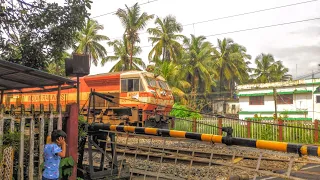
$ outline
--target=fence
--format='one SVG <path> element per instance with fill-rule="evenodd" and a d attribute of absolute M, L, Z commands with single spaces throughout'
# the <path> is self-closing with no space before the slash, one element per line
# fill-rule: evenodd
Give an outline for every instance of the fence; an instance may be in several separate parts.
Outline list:
<path fill-rule="evenodd" d="M 35 109 L 33 104 L 27 108 L 22 104 L 18 109 L 11 105 L 10 109 L 6 109 L 3 105 L 0 108 L 0 146 L 3 153 L 1 157 L 0 172 L 0 179 L 11 180 L 12 178 L 21 180 L 26 179 L 41 179 L 42 173 L 41 166 L 43 162 L 43 151 L 46 138 L 50 136 L 53 129 L 62 129 L 62 120 L 63 116 L 61 110 L 57 111 L 54 110 L 53 105 L 50 105 L 48 109 L 44 109 L 42 104 L 39 109 Z"/>
<path fill-rule="evenodd" d="M 251 121 L 243 120 L 238 120 L 223 118 L 212 118 L 192 119 L 188 118 L 184 119 L 178 119 L 177 117 L 171 125 L 172 129 L 187 131 L 197 132 L 202 133 L 217 134 L 222 135 L 222 127 L 233 127 L 233 136 L 236 137 L 249 138 L 265 140 L 282 141 L 286 142 L 299 143 L 315 144 L 319 143 L 319 136 L 318 138 L 319 130 L 319 120 L 311 121 L 284 120 L 255 120 Z"/>

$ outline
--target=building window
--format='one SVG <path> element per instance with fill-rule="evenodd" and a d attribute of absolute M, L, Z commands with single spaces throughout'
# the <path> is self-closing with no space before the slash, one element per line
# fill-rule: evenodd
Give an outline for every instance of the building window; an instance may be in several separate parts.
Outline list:
<path fill-rule="evenodd" d="M 316 97 L 316 103 L 320 103 L 320 95 L 319 95 L 317 96 Z"/>
<path fill-rule="evenodd" d="M 277 104 L 293 104 L 293 94 L 286 94 L 284 95 L 277 95 Z"/>
<path fill-rule="evenodd" d="M 140 79 L 122 79 L 121 82 L 121 92 L 130 92 L 139 91 L 140 89 L 139 90 L 140 86 Z"/>
<path fill-rule="evenodd" d="M 264 105 L 264 96 L 250 96 L 249 99 L 249 105 Z"/>

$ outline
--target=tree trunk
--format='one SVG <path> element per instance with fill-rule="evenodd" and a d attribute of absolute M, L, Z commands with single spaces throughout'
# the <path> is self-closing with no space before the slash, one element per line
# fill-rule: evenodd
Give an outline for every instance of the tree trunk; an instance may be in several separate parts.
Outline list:
<path fill-rule="evenodd" d="M 162 61 L 164 62 L 166 54 L 166 48 L 164 46 L 163 50 L 163 54 Z"/>
<path fill-rule="evenodd" d="M 195 111 L 197 106 L 196 98 L 197 100 L 198 85 L 199 78 L 198 78 L 196 74 L 193 78 L 194 95 L 193 100 L 194 107 L 193 107 Z"/>
<path fill-rule="evenodd" d="M 56 69 L 55 67 L 56 71 L 56 75 L 59 75 L 60 76 L 59 70 L 59 66 L 57 65 L 60 63 L 56 62 Z"/>
<path fill-rule="evenodd" d="M 220 74 L 220 96 L 221 98 L 222 86 L 222 69 L 221 67 Z"/>
<path fill-rule="evenodd" d="M 131 46 L 130 55 L 130 70 L 132 70 L 133 56 L 133 42 L 131 42 Z"/>
<path fill-rule="evenodd" d="M 233 89 L 233 85 L 231 84 L 233 84 L 233 80 L 231 79 L 229 83 L 230 95 L 231 100 L 233 95 L 232 94 Z"/>

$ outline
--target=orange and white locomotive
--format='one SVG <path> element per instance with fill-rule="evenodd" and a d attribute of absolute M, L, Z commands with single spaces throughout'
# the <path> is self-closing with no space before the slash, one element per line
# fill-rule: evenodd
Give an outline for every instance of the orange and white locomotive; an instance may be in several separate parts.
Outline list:
<path fill-rule="evenodd" d="M 169 119 L 169 113 L 173 107 L 174 99 L 171 90 L 164 78 L 160 76 L 156 76 L 152 73 L 144 71 L 126 71 L 124 72 L 119 72 L 85 76 L 80 78 L 80 107 L 84 107 L 82 113 L 86 116 L 88 101 L 91 90 L 97 92 L 114 96 L 113 101 L 115 103 L 111 103 L 99 97 L 95 97 L 95 111 L 96 119 L 105 123 L 116 124 L 123 124 L 136 125 L 150 127 L 166 127 Z M 11 94 L 4 98 L 6 105 L 14 104 L 18 106 L 21 104 L 28 105 L 33 104 L 37 107 L 43 104 L 47 107 L 51 104 L 56 105 L 57 92 L 45 92 L 47 93 L 33 94 Z M 77 101 L 77 90 L 75 88 L 71 89 L 61 90 L 60 103 L 63 110 L 68 103 L 73 103 Z M 91 107 L 93 104 L 93 99 L 91 99 Z"/>

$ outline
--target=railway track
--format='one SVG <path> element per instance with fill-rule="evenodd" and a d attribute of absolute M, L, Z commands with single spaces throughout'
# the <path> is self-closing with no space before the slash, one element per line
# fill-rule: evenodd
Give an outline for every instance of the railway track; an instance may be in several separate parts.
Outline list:
<path fill-rule="evenodd" d="M 198 175 L 193 171 L 204 171 L 212 177 L 217 177 L 214 175 L 225 171 L 225 176 L 228 176 L 227 172 L 231 172 L 235 174 L 247 173 L 249 178 L 262 176 L 275 177 L 282 179 L 300 179 L 302 178 L 292 177 L 288 178 L 287 173 L 288 170 L 296 172 L 299 172 L 299 169 L 307 164 L 320 165 L 320 160 L 305 160 L 302 158 L 289 158 L 289 156 L 284 153 L 278 155 L 265 153 L 266 156 L 262 155 L 263 149 L 260 153 L 251 153 L 252 149 L 244 150 L 244 151 L 240 148 L 236 151 L 232 151 L 227 147 L 221 147 L 208 144 L 203 144 L 195 142 L 182 141 L 183 143 L 171 141 L 164 146 L 163 139 L 159 138 L 152 139 L 141 137 L 137 138 L 131 137 L 129 139 L 125 137 L 118 137 L 115 146 L 116 152 L 119 159 L 126 159 L 130 166 L 131 175 L 141 175 L 145 176 L 161 177 L 165 179 L 191 179 L 196 180 L 196 177 L 202 177 L 199 179 L 205 179 L 203 173 Z M 110 155 L 111 149 L 107 147 L 106 152 Z M 108 147 L 112 147 L 110 141 L 106 141 Z M 179 176 L 180 172 L 185 172 L 185 176 Z M 93 152 L 97 152 L 97 150 L 93 148 Z M 193 177 L 189 177 L 191 173 Z"/>
<path fill-rule="evenodd" d="M 190 150 L 173 148 L 165 148 L 155 147 L 128 145 L 117 143 L 116 146 L 116 151 L 118 156 L 127 158 L 129 157 L 134 158 L 133 164 L 135 161 L 135 159 L 146 160 L 151 161 L 156 163 L 160 161 L 160 162 L 173 164 L 182 163 L 201 166 L 224 166 L 233 168 L 237 168 L 242 170 L 254 173 L 260 173 L 262 174 L 280 178 L 287 178 L 286 175 L 273 173 L 283 171 L 283 168 L 279 168 L 271 166 L 269 162 L 283 162 L 290 163 L 290 160 L 273 158 L 265 157 L 261 157 L 260 161 L 266 161 L 265 164 L 267 165 L 261 165 L 257 168 L 257 163 L 260 157 L 250 156 L 218 153 L 214 152 L 209 153 L 209 152 L 194 151 Z M 147 173 L 146 175 L 150 176 L 152 173 L 143 171 L 138 168 L 134 168 L 130 171 L 135 174 L 142 174 Z M 320 162 L 314 161 L 315 162 L 305 161 L 295 161 L 295 163 L 309 164 L 311 163 L 320 165 Z M 250 163 L 238 165 L 239 161 L 247 160 L 252 161 L 250 166 Z M 111 149 L 107 148 L 105 152 L 111 153 Z M 165 177 L 170 177 L 170 176 L 161 174 L 160 176 Z M 299 179 L 294 177 L 290 179 Z M 94 148 L 93 151 L 97 151 Z"/>

